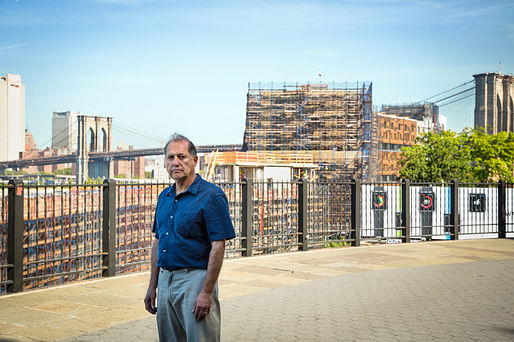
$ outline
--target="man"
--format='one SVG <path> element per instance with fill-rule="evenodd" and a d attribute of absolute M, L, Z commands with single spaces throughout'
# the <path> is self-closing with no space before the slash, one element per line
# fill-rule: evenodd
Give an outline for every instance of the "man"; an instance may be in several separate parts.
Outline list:
<path fill-rule="evenodd" d="M 225 240 L 235 238 L 235 233 L 229 214 L 227 198 L 220 188 L 202 179 L 195 171 L 198 158 L 194 144 L 183 135 L 174 134 L 164 147 L 166 169 L 175 184 L 163 190 L 159 196 L 155 214 L 153 229 L 155 236 L 151 252 L 151 272 L 148 290 L 144 300 L 146 311 L 157 315 L 157 322 L 160 341 L 219 341 L 221 324 L 220 315 L 220 308 L 217 291 L 217 281 L 223 262 L 225 246 Z M 154 305 L 157 297 L 157 307 Z"/>

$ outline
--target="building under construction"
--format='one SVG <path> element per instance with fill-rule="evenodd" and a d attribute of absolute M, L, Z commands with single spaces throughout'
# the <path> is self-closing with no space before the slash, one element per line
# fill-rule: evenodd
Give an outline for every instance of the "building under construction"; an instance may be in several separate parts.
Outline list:
<path fill-rule="evenodd" d="M 316 84 L 250 83 L 247 98 L 246 126 L 243 145 L 245 151 L 278 151 L 310 154 L 319 166 L 318 176 L 320 180 L 343 180 L 352 178 L 367 179 L 373 174 L 373 166 L 376 153 L 376 125 L 372 110 L 372 84 L 368 82 L 354 84 L 346 83 Z"/>

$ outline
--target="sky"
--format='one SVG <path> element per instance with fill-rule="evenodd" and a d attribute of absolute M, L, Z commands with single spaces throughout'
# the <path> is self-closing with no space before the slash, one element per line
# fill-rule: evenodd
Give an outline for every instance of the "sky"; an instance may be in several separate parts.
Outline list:
<path fill-rule="evenodd" d="M 0 76 L 8 73 L 21 75 L 25 88 L 25 123 L 40 148 L 51 145 L 52 113 L 56 111 L 78 111 L 82 114 L 113 117 L 113 139 L 116 146 L 121 141 L 136 148 L 159 147 L 174 131 L 183 134 L 199 145 L 242 143 L 245 125 L 246 97 L 249 82 L 325 83 L 338 82 L 373 82 L 373 105 L 417 102 L 471 80 L 474 74 L 490 72 L 514 73 L 514 4 L 513 0 L 485 1 L 435 1 L 379 0 L 317 1 L 289 0 L 258 1 L 92 0 L 0 0 Z M 441 113 L 447 116 L 449 128 L 456 131 L 473 124 L 474 96 L 441 109 Z"/>

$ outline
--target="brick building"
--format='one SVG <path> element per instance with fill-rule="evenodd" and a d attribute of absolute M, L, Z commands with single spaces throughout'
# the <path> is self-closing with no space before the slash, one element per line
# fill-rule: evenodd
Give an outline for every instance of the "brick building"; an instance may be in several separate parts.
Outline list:
<path fill-rule="evenodd" d="M 400 158 L 402 147 L 411 146 L 416 143 L 418 121 L 413 119 L 380 113 L 377 113 L 378 119 L 378 140 L 379 158 L 377 172 L 377 180 L 382 181 L 392 181 L 397 179 L 399 172 L 399 166 L 398 161 Z"/>
<path fill-rule="evenodd" d="M 144 157 L 136 157 L 131 160 L 115 160 L 111 163 L 114 169 L 114 175 L 115 177 L 119 176 L 123 176 L 128 179 L 134 179 L 138 178 L 141 179 L 145 178 L 145 161 Z"/>
<path fill-rule="evenodd" d="M 33 136 L 32 132 L 25 131 L 25 149 L 22 155 L 23 158 L 34 159 L 44 157 L 48 157 L 61 155 L 63 153 L 58 149 L 53 149 L 49 147 L 43 150 L 37 149 L 37 145 Z M 56 170 L 66 168 L 73 167 L 68 163 L 66 164 L 52 164 L 36 166 L 30 166 L 22 169 L 26 172 L 30 174 L 36 174 L 41 172 L 50 173 L 54 173 Z"/>

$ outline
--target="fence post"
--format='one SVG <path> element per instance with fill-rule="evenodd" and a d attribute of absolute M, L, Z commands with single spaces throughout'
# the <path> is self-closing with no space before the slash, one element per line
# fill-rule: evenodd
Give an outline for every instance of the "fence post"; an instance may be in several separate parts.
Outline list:
<path fill-rule="evenodd" d="M 459 232 L 460 228 L 459 224 L 459 185 L 458 180 L 452 180 L 450 186 L 451 190 L 451 195 L 452 203 L 451 207 L 450 224 L 452 226 L 451 237 L 452 240 L 459 240 Z"/>
<path fill-rule="evenodd" d="M 7 245 L 7 264 L 13 266 L 8 268 L 7 275 L 9 283 L 7 286 L 7 292 L 19 292 L 23 291 L 23 257 L 24 253 L 23 248 L 24 220 L 24 210 L 23 203 L 24 199 L 23 194 L 23 184 L 21 180 L 9 180 L 8 199 L 8 222 Z"/>
<path fill-rule="evenodd" d="M 361 230 L 361 212 L 360 208 L 361 200 L 361 184 L 360 180 L 353 179 L 351 183 L 351 237 L 353 246 L 360 246 Z"/>
<path fill-rule="evenodd" d="M 116 270 L 116 191 L 116 182 L 112 179 L 106 180 L 103 183 L 103 213 L 102 246 L 104 255 L 102 259 L 103 261 L 102 266 L 106 269 L 103 269 L 102 274 L 103 277 L 115 276 Z"/>
<path fill-rule="evenodd" d="M 498 183 L 498 238 L 506 238 L 506 184 L 504 180 L 500 180 Z"/>
<path fill-rule="evenodd" d="M 305 179 L 299 179 L 297 184 L 298 188 L 298 240 L 299 250 L 304 251 L 308 249 L 307 229 L 308 211 L 307 213 L 308 203 L 308 187 L 307 189 L 308 183 Z"/>
<path fill-rule="evenodd" d="M 242 240 L 242 256 L 246 256 L 248 257 L 252 255 L 252 232 L 253 210 L 253 181 L 250 179 L 243 179 L 242 184 L 242 230 L 241 234 Z"/>
<path fill-rule="evenodd" d="M 410 214 L 411 202 L 410 189 L 411 181 L 408 179 L 404 179 L 401 186 L 402 196 L 402 224 L 404 231 L 404 236 L 406 244 L 411 242 L 411 219 Z"/>

